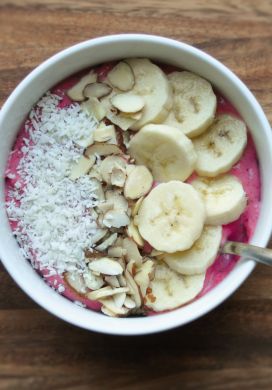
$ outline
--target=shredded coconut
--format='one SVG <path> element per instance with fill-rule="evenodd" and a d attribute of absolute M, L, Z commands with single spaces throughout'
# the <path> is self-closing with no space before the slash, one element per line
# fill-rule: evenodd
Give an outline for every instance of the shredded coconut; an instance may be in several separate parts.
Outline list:
<path fill-rule="evenodd" d="M 95 181 L 88 176 L 84 176 L 73 182 L 69 177 L 72 165 L 82 156 L 83 149 L 77 143 L 89 136 L 96 127 L 97 121 L 81 110 L 78 104 L 63 108 L 58 108 L 61 97 L 48 92 L 32 110 L 26 123 L 26 128 L 30 139 L 24 138 L 24 145 L 21 149 L 23 156 L 18 165 L 16 175 L 12 172 L 7 176 L 11 178 L 20 177 L 8 194 L 7 211 L 10 220 L 18 223 L 14 233 L 20 245 L 22 253 L 28 258 L 36 268 L 48 270 L 48 275 L 61 274 L 66 271 L 81 271 L 85 269 L 84 250 L 92 246 L 92 238 L 97 230 L 95 215 L 90 210 L 97 205 L 98 201 L 95 194 L 96 186 Z"/>

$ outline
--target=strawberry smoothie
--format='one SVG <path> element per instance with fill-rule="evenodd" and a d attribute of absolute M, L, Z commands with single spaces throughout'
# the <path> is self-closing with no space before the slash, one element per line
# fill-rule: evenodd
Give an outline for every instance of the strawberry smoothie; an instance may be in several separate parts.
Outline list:
<path fill-rule="evenodd" d="M 247 206 L 245 210 L 238 220 L 232 223 L 223 226 L 223 241 L 228 240 L 247 242 L 251 239 L 258 219 L 260 206 L 260 190 L 261 186 L 257 155 L 253 141 L 248 132 L 248 140 L 246 148 L 239 162 L 233 166 L 230 173 L 238 177 L 242 184 L 247 195 Z M 25 183 L 18 172 L 18 166 L 24 154 L 24 147 L 29 137 L 25 124 L 23 124 L 19 132 L 12 151 L 8 164 L 6 172 L 6 202 L 13 201 L 18 204 L 19 200 L 11 199 L 11 194 L 15 187 L 19 187 L 23 195 Z M 101 306 L 100 302 L 92 301 L 74 291 L 64 280 L 62 275 L 54 274 L 45 269 L 40 269 L 38 256 L 34 266 L 47 283 L 58 292 L 72 301 L 90 309 L 99 311 Z M 224 279 L 231 271 L 239 259 L 235 256 L 219 254 L 215 261 L 207 270 L 203 289 L 198 296 L 199 297 L 204 295 Z M 73 76 L 54 87 L 50 92 L 60 96 L 59 107 L 64 108 L 73 104 L 65 92 L 75 84 L 87 72 L 81 72 L 80 74 Z M 232 105 L 218 92 L 216 92 L 217 102 L 217 114 L 230 114 L 241 119 L 238 113 Z M 100 82 L 104 80 L 107 74 L 113 67 L 116 63 L 110 63 L 96 68 Z M 143 248 L 143 253 L 149 254 L 153 248 L 146 242 Z M 169 73 L 177 69 L 161 66 L 165 73 Z M 18 222 L 10 220 L 10 226 L 14 232 Z M 155 314 L 151 312 L 146 314 Z M 190 182 L 191 178 L 186 181 Z"/>

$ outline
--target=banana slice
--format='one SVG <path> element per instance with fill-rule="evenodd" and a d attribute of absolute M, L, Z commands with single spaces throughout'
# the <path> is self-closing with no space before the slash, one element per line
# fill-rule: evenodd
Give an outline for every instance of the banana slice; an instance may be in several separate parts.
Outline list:
<path fill-rule="evenodd" d="M 163 263 L 157 263 L 155 270 L 155 277 L 150 283 L 148 289 L 147 288 L 148 293 L 145 297 L 145 302 L 146 306 L 156 311 L 170 310 L 178 307 L 190 301 L 198 295 L 202 289 L 204 284 L 205 274 L 189 276 L 178 274 Z"/>
<path fill-rule="evenodd" d="M 161 182 L 172 180 L 179 180 L 184 181 L 191 175 L 194 169 L 197 157 L 193 145 L 192 141 L 176 128 L 165 125 L 150 124 L 145 126 L 134 136 L 130 142 L 128 150 L 130 155 L 136 159 L 137 164 L 147 166 L 152 172 L 154 179 Z"/>
<path fill-rule="evenodd" d="M 198 178 L 191 183 L 194 188 L 198 191 L 204 202 L 206 209 L 206 224 L 215 225 L 227 224 L 238 219 L 245 209 L 247 204 L 246 194 L 241 183 L 238 178 L 232 175 L 224 175 L 214 179 L 202 178 Z"/>
<path fill-rule="evenodd" d="M 197 153 L 196 171 L 201 176 L 214 177 L 222 173 L 229 171 L 234 164 L 239 160 L 244 150 L 247 143 L 247 137 L 246 126 L 241 120 L 229 115 L 220 115 L 215 121 L 208 131 L 193 140 L 194 147 Z"/>
<path fill-rule="evenodd" d="M 179 273 L 186 275 L 192 275 L 204 273 L 207 269 L 214 261 L 217 256 L 222 237 L 222 226 L 205 226 L 202 233 L 200 237 L 189 250 L 181 252 L 177 252 L 172 254 L 165 254 L 159 257 L 161 259 L 173 270 Z"/>
<path fill-rule="evenodd" d="M 159 123 L 165 120 L 168 115 L 172 105 L 172 95 L 169 82 L 163 71 L 156 65 L 151 62 L 147 59 L 139 59 L 128 59 L 124 61 L 129 64 L 135 77 L 135 84 L 130 93 L 138 95 L 142 97 L 144 102 L 143 114 L 139 120 L 134 123 L 131 127 L 132 130 L 138 130 L 147 123 Z"/>
<path fill-rule="evenodd" d="M 199 135 L 205 131 L 211 124 L 213 122 L 216 109 L 216 104 L 217 100 L 210 83 L 206 80 L 197 75 L 187 71 L 180 72 L 173 72 L 168 77 L 173 93 L 173 107 L 169 115 L 163 123 L 176 127 L 184 132 L 189 137 L 194 137 Z"/>
<path fill-rule="evenodd" d="M 204 204 L 196 190 L 191 185 L 177 181 L 171 181 L 171 182 L 160 184 L 151 191 L 141 204 L 137 218 L 137 222 L 140 234 L 152 246 L 156 249 L 162 251 L 169 253 L 185 250 L 191 247 L 196 240 L 200 237 L 202 231 L 205 218 L 206 217 Z"/>

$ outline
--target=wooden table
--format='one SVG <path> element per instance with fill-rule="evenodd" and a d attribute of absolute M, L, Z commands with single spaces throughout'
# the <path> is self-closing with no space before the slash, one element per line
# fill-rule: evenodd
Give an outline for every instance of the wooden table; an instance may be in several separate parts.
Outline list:
<path fill-rule="evenodd" d="M 0 269 L 0 389 L 161 389 L 272 389 L 272 270 L 258 265 L 254 273 L 234 295 L 218 308 L 203 318 L 182 328 L 156 335 L 140 337 L 113 337 L 89 332 L 72 327 L 47 313 L 30 300 L 14 283 L 4 270 Z M 42 61 L 58 51 L 73 44 L 86 39 L 111 33 L 139 32 L 163 35 L 195 45 L 219 59 L 234 71 L 251 89 L 262 105 L 268 117 L 272 122 L 272 3 L 268 0 L 205 1 L 181 0 L 96 1 L 80 0 L 0 0 L 0 104 L 4 101 L 20 80 Z"/>

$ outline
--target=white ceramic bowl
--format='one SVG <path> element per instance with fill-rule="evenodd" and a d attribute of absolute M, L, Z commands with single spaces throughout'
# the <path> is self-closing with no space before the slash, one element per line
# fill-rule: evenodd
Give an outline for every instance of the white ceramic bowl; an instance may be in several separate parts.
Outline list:
<path fill-rule="evenodd" d="M 244 84 L 227 68 L 212 57 L 193 47 L 176 41 L 156 36 L 133 34 L 102 37 L 94 39 L 78 44 L 55 55 L 40 65 L 23 80 L 10 96 L 2 108 L 0 116 L 0 200 L 1 204 L 0 213 L 0 257 L 6 269 L 19 286 L 36 302 L 51 313 L 68 322 L 83 328 L 100 332 L 119 335 L 133 335 L 153 333 L 185 324 L 203 315 L 218 305 L 235 291 L 251 272 L 254 267 L 254 261 L 248 260 L 239 262 L 231 273 L 214 289 L 198 300 L 184 307 L 158 316 L 115 319 L 82 308 L 72 303 L 49 288 L 22 256 L 10 229 L 4 206 L 4 171 L 8 156 L 20 125 L 35 102 L 51 87 L 62 79 L 84 68 L 111 60 L 129 57 L 146 57 L 188 69 L 210 80 L 233 104 L 240 113 L 250 129 L 253 136 L 259 158 L 262 184 L 262 204 L 259 220 L 251 243 L 261 246 L 266 246 L 270 236 L 272 225 L 272 136 L 269 124 L 258 102 Z"/>

